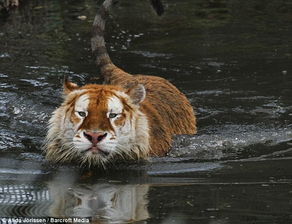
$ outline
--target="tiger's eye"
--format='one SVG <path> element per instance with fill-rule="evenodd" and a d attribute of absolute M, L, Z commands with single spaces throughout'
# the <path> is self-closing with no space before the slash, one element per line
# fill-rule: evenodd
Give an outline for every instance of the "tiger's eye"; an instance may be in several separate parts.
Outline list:
<path fill-rule="evenodd" d="M 116 113 L 109 113 L 109 118 L 111 118 L 111 119 L 116 117 L 118 114 Z"/>
<path fill-rule="evenodd" d="M 80 111 L 78 113 L 80 117 L 86 117 L 86 112 Z"/>

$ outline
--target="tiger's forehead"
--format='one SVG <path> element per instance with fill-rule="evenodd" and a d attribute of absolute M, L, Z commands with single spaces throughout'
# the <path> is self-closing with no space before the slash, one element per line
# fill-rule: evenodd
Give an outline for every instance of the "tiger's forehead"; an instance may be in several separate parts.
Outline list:
<path fill-rule="evenodd" d="M 89 102 L 90 102 L 89 95 L 87 94 L 83 94 L 79 96 L 76 101 L 75 106 L 75 111 L 86 111 L 88 110 Z"/>
<path fill-rule="evenodd" d="M 111 90 L 110 91 L 102 89 L 103 90 L 91 90 L 85 91 L 81 94 L 78 97 L 75 104 L 75 109 L 81 111 L 90 111 L 101 110 L 121 112 L 123 108 L 122 97 L 124 97 L 124 93 L 123 93 L 119 91 Z"/>
<path fill-rule="evenodd" d="M 112 96 L 108 98 L 107 105 L 108 111 L 117 113 L 121 113 L 124 107 L 122 101 L 116 96 Z"/>

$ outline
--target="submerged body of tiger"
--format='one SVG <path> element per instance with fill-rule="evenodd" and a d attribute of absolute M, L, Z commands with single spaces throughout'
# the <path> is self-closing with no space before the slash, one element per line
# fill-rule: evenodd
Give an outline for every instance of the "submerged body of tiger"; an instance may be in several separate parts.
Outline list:
<path fill-rule="evenodd" d="M 90 84 L 80 87 L 68 81 L 64 82 L 64 102 L 54 113 L 51 119 L 46 142 L 46 158 L 58 162 L 76 161 L 90 165 L 103 165 L 109 162 L 113 162 L 117 158 L 125 158 L 144 159 L 150 156 L 163 156 L 170 150 L 173 134 L 196 134 L 196 119 L 192 108 L 188 100 L 178 89 L 165 79 L 156 76 L 132 75 L 115 66 L 111 61 L 106 49 L 103 35 L 105 26 L 105 20 L 113 0 L 105 0 L 95 18 L 93 26 L 92 48 L 97 58 L 97 63 L 101 68 L 101 73 L 105 80 L 105 85 Z"/>

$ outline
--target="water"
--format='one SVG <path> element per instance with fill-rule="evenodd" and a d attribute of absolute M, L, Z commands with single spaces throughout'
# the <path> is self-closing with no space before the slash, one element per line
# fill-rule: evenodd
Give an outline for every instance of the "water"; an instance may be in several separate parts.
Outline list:
<path fill-rule="evenodd" d="M 46 125 L 51 113 L 61 103 L 62 81 L 65 74 L 79 84 L 91 82 L 99 74 L 90 52 L 90 31 L 93 18 L 97 7 L 93 1 L 49 1 L 39 0 L 35 1 L 24 1 L 21 7 L 0 16 L 0 203 L 1 222 L 8 223 L 3 218 L 20 217 L 25 218 L 72 217 L 87 218 L 94 223 L 176 223 L 180 224 L 191 223 L 226 224 L 241 223 L 290 223 L 292 219 L 291 199 L 292 179 L 291 171 L 292 167 L 292 75 L 292 41 L 292 5 L 290 1 L 275 0 L 267 1 L 206 1 L 200 0 L 164 1 L 166 12 L 162 17 L 156 17 L 147 1 L 121 0 L 115 9 L 108 25 L 107 39 L 113 61 L 128 72 L 159 75 L 168 79 L 186 94 L 197 112 L 199 133 L 195 136 L 175 136 L 172 151 L 165 158 L 152 158 L 147 162 L 118 164 L 106 171 L 97 170 L 91 173 L 69 165 L 57 166 L 46 162 L 40 149 L 46 132 Z M 77 16 L 86 16 L 87 20 L 80 20 Z M 10 223 L 17 222 L 10 219 Z"/>

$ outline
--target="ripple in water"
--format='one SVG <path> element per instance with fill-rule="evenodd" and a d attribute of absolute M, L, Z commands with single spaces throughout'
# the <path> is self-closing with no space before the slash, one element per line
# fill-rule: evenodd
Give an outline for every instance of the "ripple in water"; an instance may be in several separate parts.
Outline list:
<path fill-rule="evenodd" d="M 186 136 L 182 135 L 174 137 L 174 142 L 173 149 L 170 151 L 169 156 L 176 157 L 190 157 L 196 160 L 220 160 L 244 157 L 257 156 L 277 150 L 277 147 L 280 147 L 281 143 L 287 143 L 292 140 L 292 128 L 268 129 L 251 125 L 244 126 L 244 125 L 236 126 L 238 125 L 227 125 L 221 127 L 218 132 L 191 136 Z M 261 153 L 261 147 L 267 148 Z M 269 147 L 276 147 L 276 149 L 269 150 Z"/>
<path fill-rule="evenodd" d="M 11 217 L 11 215 L 19 217 L 27 217 L 25 216 L 37 217 L 46 216 L 48 208 L 50 204 L 50 197 L 49 193 L 47 189 L 38 188 L 34 185 L 29 185 L 25 184 L 19 185 L 16 184 L 12 185 L 0 185 L 0 217 Z"/>

